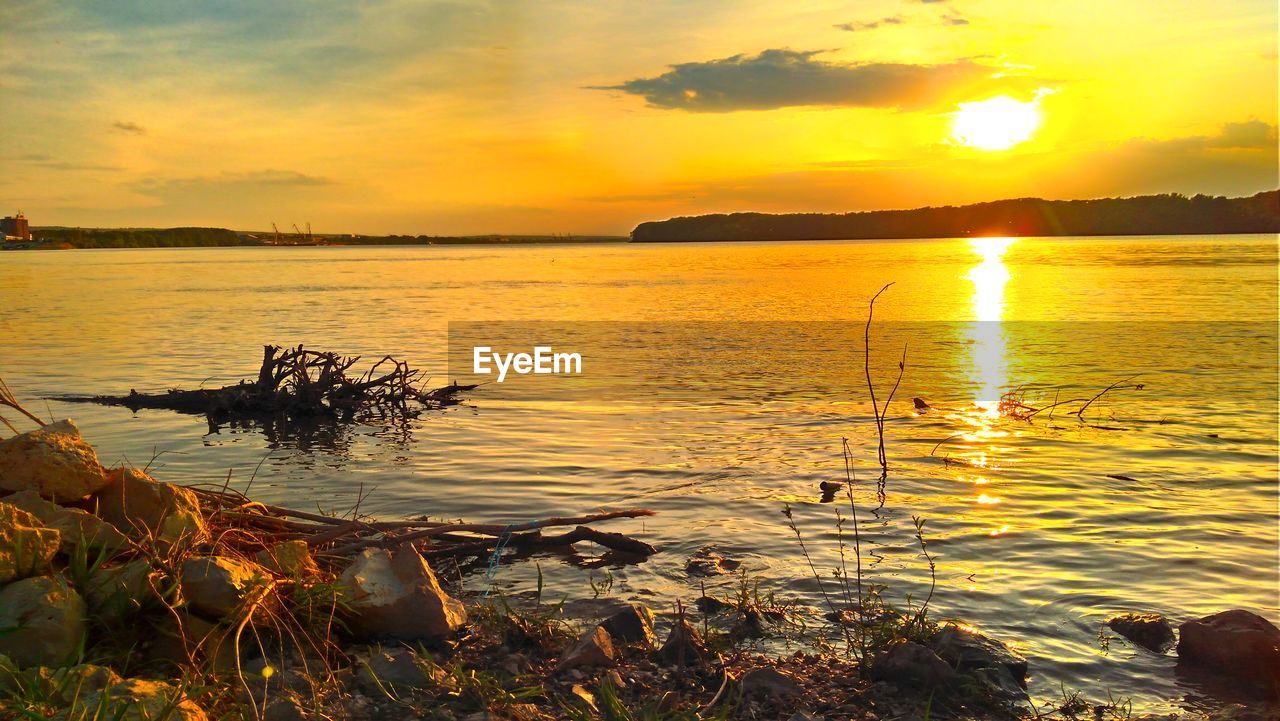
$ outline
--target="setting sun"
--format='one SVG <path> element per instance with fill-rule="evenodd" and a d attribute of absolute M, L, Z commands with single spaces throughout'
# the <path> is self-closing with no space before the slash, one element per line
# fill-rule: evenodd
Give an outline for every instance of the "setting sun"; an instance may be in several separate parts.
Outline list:
<path fill-rule="evenodd" d="M 1036 101 L 1022 102 L 1003 95 L 982 101 L 960 104 L 959 111 L 953 116 L 952 139 L 963 145 L 983 150 L 1005 150 L 1028 140 L 1040 125 L 1041 115 Z"/>

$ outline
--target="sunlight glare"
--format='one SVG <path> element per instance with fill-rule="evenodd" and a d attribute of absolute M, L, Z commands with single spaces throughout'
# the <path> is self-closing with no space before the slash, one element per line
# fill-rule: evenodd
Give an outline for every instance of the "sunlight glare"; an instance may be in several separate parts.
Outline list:
<path fill-rule="evenodd" d="M 952 138 L 960 144 L 977 149 L 991 151 L 1004 150 L 1029 140 L 1041 123 L 1041 115 L 1038 105 L 1038 99 L 1024 102 L 1005 96 L 998 96 L 982 101 L 959 104 L 959 109 L 954 115 L 952 125 Z"/>

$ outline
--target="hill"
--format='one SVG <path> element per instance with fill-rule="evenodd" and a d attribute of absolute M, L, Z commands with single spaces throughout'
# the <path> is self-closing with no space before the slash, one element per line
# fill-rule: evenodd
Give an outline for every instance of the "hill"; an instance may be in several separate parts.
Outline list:
<path fill-rule="evenodd" d="M 642 223 L 631 233 L 632 242 L 738 241 L 769 240 L 888 239 L 994 236 L 1142 235 L 1258 233 L 1280 233 L 1280 189 L 1237 199 L 1199 195 L 1191 197 L 1175 194 L 1084 200 L 1011 199 L 961 206 L 929 207 L 911 210 L 868 211 L 843 214 L 775 214 L 753 213 L 715 214 Z"/>

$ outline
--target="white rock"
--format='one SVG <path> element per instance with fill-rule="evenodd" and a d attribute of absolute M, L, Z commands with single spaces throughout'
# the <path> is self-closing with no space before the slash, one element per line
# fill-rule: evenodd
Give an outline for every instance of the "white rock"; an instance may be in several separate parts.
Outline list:
<path fill-rule="evenodd" d="M 357 556 L 342 575 L 339 582 L 354 616 L 347 625 L 355 635 L 370 638 L 392 638 L 405 641 L 443 639 L 464 625 L 468 618 L 462 604 L 444 592 L 427 562 L 412 546 L 406 545 L 393 552 L 381 549 L 367 549 Z"/>

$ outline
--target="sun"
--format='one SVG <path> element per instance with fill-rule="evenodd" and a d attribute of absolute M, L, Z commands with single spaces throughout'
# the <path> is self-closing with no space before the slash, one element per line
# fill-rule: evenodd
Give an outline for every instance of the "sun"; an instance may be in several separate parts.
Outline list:
<path fill-rule="evenodd" d="M 1041 123 L 1041 116 L 1037 100 L 1022 102 L 1006 96 L 998 96 L 986 100 L 959 104 L 959 109 L 953 116 L 951 136 L 957 143 L 973 148 L 991 151 L 1004 150 L 1029 140 Z"/>

